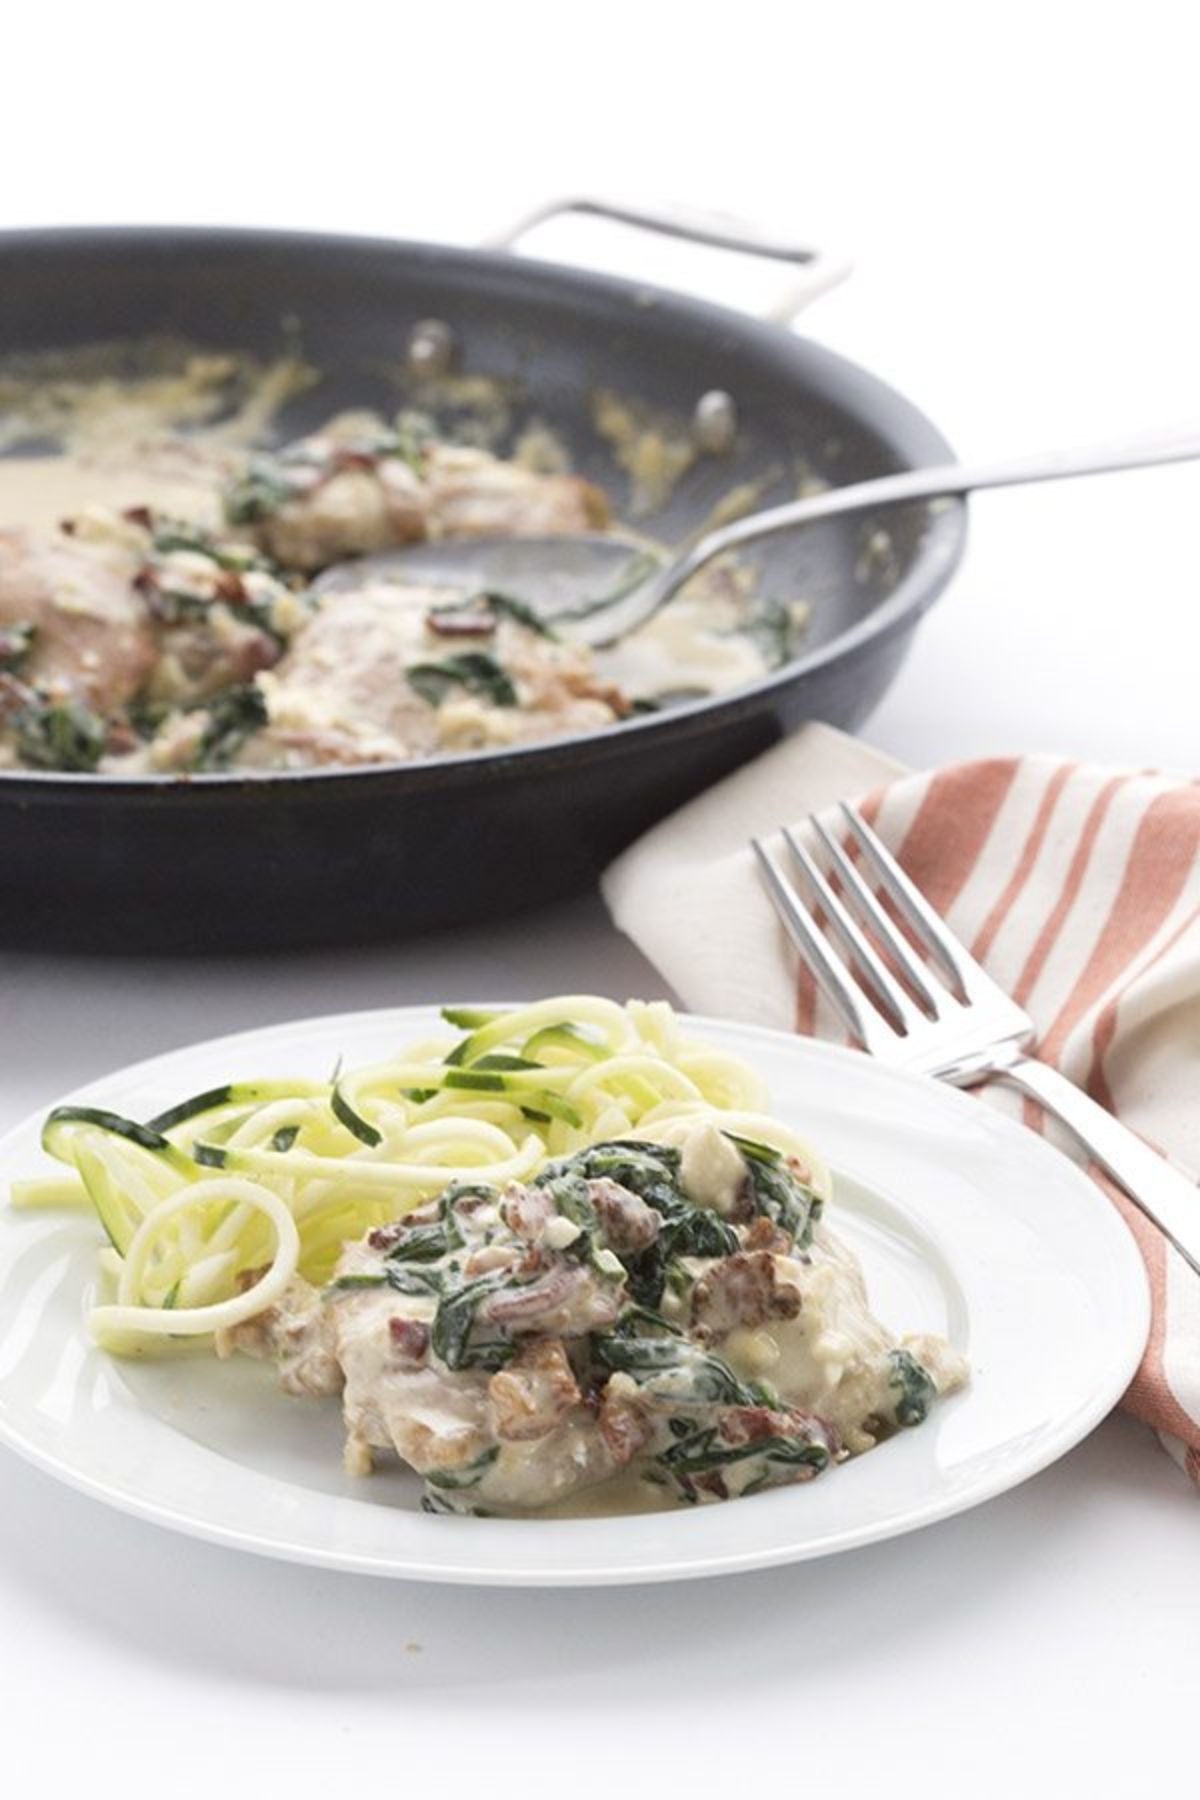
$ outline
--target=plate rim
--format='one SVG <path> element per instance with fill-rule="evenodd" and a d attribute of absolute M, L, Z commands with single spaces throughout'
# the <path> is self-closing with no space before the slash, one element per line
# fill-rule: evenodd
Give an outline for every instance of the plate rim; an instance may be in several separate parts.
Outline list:
<path fill-rule="evenodd" d="M 818 1559 L 901 1537 L 982 1505 L 1038 1475 L 1080 1443 L 1113 1410 L 1140 1364 L 1151 1325 L 1151 1284 L 1136 1240 L 1126 1221 L 1077 1164 L 1047 1140 L 999 1112 L 984 1109 L 987 1126 L 1051 1166 L 1092 1196 L 1116 1257 L 1125 1259 L 1131 1317 L 1125 1355 L 1114 1358 L 1114 1374 L 1068 1419 L 1060 1422 L 1014 1476 L 1004 1464 L 964 1492 L 951 1490 L 907 1517 L 865 1523 L 847 1529 L 835 1542 L 776 1543 L 648 1567 L 642 1563 L 575 1568 L 570 1566 L 471 1569 L 458 1565 L 382 1563 L 374 1553 L 303 1543 L 221 1523 L 130 1491 L 85 1470 L 27 1436 L 0 1405 L 0 1444 L 64 1485 L 123 1514 L 194 1539 L 291 1563 L 383 1578 L 451 1585 L 544 1588 L 648 1585 L 723 1576 Z M 286 1019 L 190 1042 L 158 1052 L 99 1076 L 25 1115 L 0 1135 L 0 1164 L 12 1141 L 40 1125 L 50 1105 L 85 1101 L 95 1089 L 137 1080 L 172 1058 L 228 1049 L 265 1036 L 355 1027 L 394 1018 L 402 1031 L 405 1020 L 426 1019 L 443 1003 L 430 1001 Z M 936 1103 L 979 1120 L 978 1102 L 963 1090 L 865 1056 L 854 1049 L 778 1028 L 675 1008 L 682 1028 L 731 1032 L 853 1071 L 865 1067 L 899 1087 L 937 1095 Z M 466 1000 L 454 1003 L 504 1009 L 536 1001 Z M 599 1521 L 553 1520 L 556 1526 Z M 862 1179 L 843 1164 L 847 1178 Z"/>

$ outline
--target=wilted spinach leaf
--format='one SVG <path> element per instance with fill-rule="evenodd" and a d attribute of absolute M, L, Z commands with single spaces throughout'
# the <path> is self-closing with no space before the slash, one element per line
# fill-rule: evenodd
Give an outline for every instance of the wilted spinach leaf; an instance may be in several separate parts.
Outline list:
<path fill-rule="evenodd" d="M 27 658 L 36 634 L 36 626 L 31 623 L 19 621 L 0 625 L 0 672 L 11 673 L 19 669 Z"/>
<path fill-rule="evenodd" d="M 200 772 L 225 768 L 245 741 L 268 722 L 266 703 L 261 690 L 251 683 L 226 689 L 205 704 L 208 720 L 192 766 Z"/>
<path fill-rule="evenodd" d="M 477 1309 L 487 1295 L 506 1283 L 504 1273 L 498 1272 L 469 1283 L 441 1296 L 431 1334 L 431 1344 L 434 1352 L 448 1368 L 453 1370 L 473 1366 L 494 1370 L 503 1366 L 514 1355 L 514 1345 L 501 1339 L 471 1344 L 470 1339 Z"/>
<path fill-rule="evenodd" d="M 70 772 L 90 772 L 95 770 L 104 751 L 106 736 L 105 725 L 96 713 L 79 701 L 50 702 L 39 700 L 19 710 L 15 717 L 15 733 L 20 756 L 26 764 L 41 769 Z"/>
<path fill-rule="evenodd" d="M 906 1349 L 896 1349 L 889 1354 L 892 1367 L 889 1385 L 899 1393 L 894 1407 L 897 1424 L 906 1427 L 917 1425 L 924 1421 L 937 1394 L 936 1385 L 927 1370 Z"/>
<path fill-rule="evenodd" d="M 256 523 L 272 516 L 293 497 L 293 487 L 272 459 L 263 457 L 252 460 L 244 474 L 227 487 L 223 496 L 224 516 L 229 524 L 238 526 Z"/>
<path fill-rule="evenodd" d="M 798 1248 L 805 1248 L 811 1240 L 812 1230 L 822 1210 L 822 1201 L 814 1191 L 795 1176 L 781 1153 L 771 1146 L 726 1132 L 745 1160 L 756 1213 L 769 1219 L 787 1233 Z"/>
<path fill-rule="evenodd" d="M 409 684 L 420 697 L 433 707 L 439 706 L 457 686 L 497 707 L 516 706 L 519 697 L 510 678 L 493 656 L 483 651 L 468 651 L 434 661 L 414 664 L 405 671 Z"/>
<path fill-rule="evenodd" d="M 457 1469 L 430 1470 L 425 1476 L 426 1483 L 430 1488 L 453 1491 L 467 1489 L 478 1485 L 486 1471 L 499 1457 L 499 1445 L 494 1445 L 486 1449 L 470 1462 Z"/>

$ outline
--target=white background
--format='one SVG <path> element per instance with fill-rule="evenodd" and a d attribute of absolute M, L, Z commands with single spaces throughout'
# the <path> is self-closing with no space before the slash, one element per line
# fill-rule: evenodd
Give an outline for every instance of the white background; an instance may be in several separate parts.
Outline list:
<path fill-rule="evenodd" d="M 878 371 L 923 404 L 966 458 L 1117 434 L 1200 416 L 1197 48 L 1189 6 L 703 4 L 368 6 L 209 5 L 188 13 L 111 2 L 103 7 L 44 6 L 8 22 L 0 143 L 0 224 L 153 221 L 271 223 L 472 241 L 553 191 L 602 191 L 724 208 L 855 254 L 853 282 L 816 304 L 803 329 Z M 1056 1469 L 970 1517 L 838 1562 L 682 1589 L 584 1595 L 482 1594 L 373 1583 L 246 1560 L 109 1515 L 7 1457 L 0 1463 L 0 1671 L 6 1767 L 38 1770 L 34 1791 L 250 1793 L 277 1781 L 299 1796 L 355 1787 L 542 1794 L 818 1784 L 908 1794 L 1080 1791 L 1118 1796 L 1186 1778 L 1183 1746 L 1196 1692 L 1200 1519 L 1196 1496 L 1140 1427 L 1115 1419 Z M 1200 471 L 1185 468 L 980 499 L 967 564 L 865 735 L 912 765 L 1026 747 L 1195 770 L 1200 629 L 1195 522 Z M 305 1013 L 491 991 L 663 991 L 588 898 L 545 917 L 415 947 L 205 966 L 4 956 L 0 1125 L 115 1064 L 212 1033 Z M 590 228 L 558 239 L 562 251 L 634 258 L 645 277 L 683 275 L 682 261 Z M 708 261 L 689 273 L 733 300 L 767 291 L 758 279 Z"/>

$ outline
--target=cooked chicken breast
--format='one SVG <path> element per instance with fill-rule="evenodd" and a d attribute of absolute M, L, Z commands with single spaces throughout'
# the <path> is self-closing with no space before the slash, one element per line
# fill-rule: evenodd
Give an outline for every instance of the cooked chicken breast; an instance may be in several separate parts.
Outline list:
<path fill-rule="evenodd" d="M 0 531 L 0 627 L 32 626 L 30 649 L 21 666 L 21 678 L 48 698 L 81 700 L 102 715 L 121 707 L 139 691 L 154 667 L 157 651 L 156 632 L 132 583 L 137 558 L 125 547 L 78 541 L 61 533 L 39 539 L 21 530 Z"/>
<path fill-rule="evenodd" d="M 325 433 L 296 442 L 277 454 L 255 457 L 247 473 L 230 487 L 226 503 L 231 522 L 252 532 L 261 546 L 284 567 L 311 573 L 342 560 L 429 537 L 490 535 L 517 536 L 577 532 L 604 526 L 610 517 L 604 495 L 592 485 L 574 476 L 533 472 L 479 449 L 432 442 L 414 444 L 377 421 L 355 417 L 343 427 L 336 420 Z"/>
<path fill-rule="evenodd" d="M 809 1480 L 833 1463 L 924 1417 L 932 1400 L 966 1379 L 964 1361 L 938 1338 L 896 1340 L 869 1313 L 858 1263 L 818 1223 L 822 1202 L 800 1165 L 756 1145 L 746 1151 L 702 1121 L 683 1131 L 681 1145 L 613 1141 L 551 1164 L 529 1184 L 458 1187 L 346 1249 L 324 1294 L 296 1281 L 276 1307 L 225 1334 L 218 1348 L 271 1358 L 292 1393 L 342 1393 L 349 1468 L 365 1473 L 378 1453 L 394 1454 L 424 1478 L 430 1510 L 522 1512 L 556 1504 L 623 1471 L 652 1493 L 689 1503 L 729 1498 L 781 1483 Z M 725 1152 L 733 1147 L 741 1174 L 734 1186 Z"/>
<path fill-rule="evenodd" d="M 598 487 L 571 475 L 536 473 L 473 448 L 439 444 L 430 448 L 423 473 L 428 495 L 428 535 L 446 537 L 495 535 L 520 537 L 577 533 L 604 528 L 611 521 L 607 500 Z"/>
<path fill-rule="evenodd" d="M 135 775 L 375 764 L 497 749 L 605 729 L 633 713 L 750 680 L 768 665 L 738 572 L 723 567 L 703 575 L 666 615 L 597 655 L 551 637 L 517 596 L 468 596 L 381 580 L 376 572 L 334 593 L 311 585 L 317 571 L 409 542 L 447 537 L 566 535 L 603 528 L 610 521 L 606 496 L 585 479 L 438 439 L 433 420 L 403 412 L 392 422 L 362 410 L 332 418 L 319 432 L 268 452 L 203 454 L 183 435 L 173 445 L 189 480 L 162 485 L 163 443 L 146 464 L 147 494 L 185 501 L 186 518 L 153 503 L 98 507 L 84 489 L 61 529 L 40 536 L 0 529 L 0 767 Z M 120 485 L 99 483 L 108 498 L 128 492 L 124 465 Z"/>
<path fill-rule="evenodd" d="M 372 763 L 508 744 L 604 727 L 621 715 L 624 699 L 596 674 L 587 652 L 553 641 L 516 620 L 484 612 L 476 629 L 463 635 L 438 623 L 451 598 L 445 590 L 367 578 L 361 587 L 327 595 L 272 672 L 259 678 L 268 713 L 268 727 L 249 742 L 239 759 L 244 766 Z"/>

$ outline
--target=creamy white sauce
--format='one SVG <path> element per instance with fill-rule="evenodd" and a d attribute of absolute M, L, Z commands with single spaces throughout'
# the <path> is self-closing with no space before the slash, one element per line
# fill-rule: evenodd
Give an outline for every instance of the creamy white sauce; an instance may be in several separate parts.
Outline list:
<path fill-rule="evenodd" d="M 23 527 L 48 534 L 86 508 L 97 506 L 116 512 L 144 505 L 209 526 L 220 522 L 216 494 L 218 479 L 211 456 L 160 458 L 148 453 L 144 461 L 130 463 L 123 455 L 107 458 L 82 452 L 42 456 L 0 456 L 0 528 Z"/>

